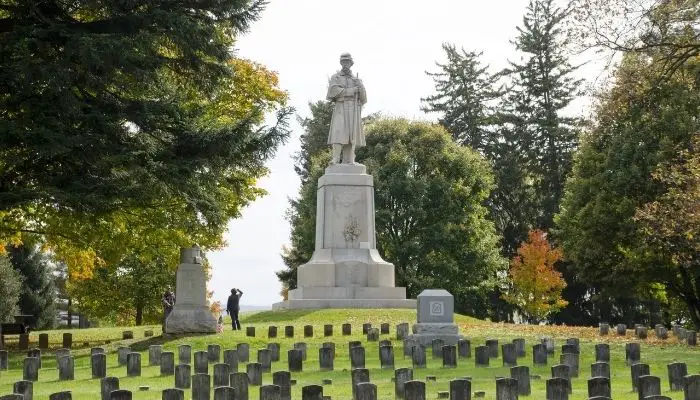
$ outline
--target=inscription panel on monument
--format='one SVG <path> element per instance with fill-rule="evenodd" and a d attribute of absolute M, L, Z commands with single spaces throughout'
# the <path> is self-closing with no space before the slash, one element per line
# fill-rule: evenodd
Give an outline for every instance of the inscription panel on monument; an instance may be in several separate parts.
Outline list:
<path fill-rule="evenodd" d="M 430 303 L 429 301 L 430 315 L 433 316 L 444 316 L 444 302 L 442 301 L 431 301 Z"/>
<path fill-rule="evenodd" d="M 448 323 L 453 323 L 454 305 L 454 298 L 450 293 L 442 289 L 429 289 L 420 293 L 417 298 L 417 305 L 418 323 L 435 323 L 439 324 Z"/>
<path fill-rule="evenodd" d="M 369 219 L 367 205 L 369 200 L 367 187 L 357 186 L 326 186 L 324 225 L 324 248 L 361 248 L 362 243 L 368 243 L 368 225 Z"/>

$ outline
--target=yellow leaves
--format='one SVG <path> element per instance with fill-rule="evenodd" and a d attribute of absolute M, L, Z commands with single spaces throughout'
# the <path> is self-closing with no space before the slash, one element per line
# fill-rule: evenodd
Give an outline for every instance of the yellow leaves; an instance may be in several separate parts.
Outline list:
<path fill-rule="evenodd" d="M 68 267 L 68 276 L 70 281 L 79 281 L 93 278 L 93 270 L 99 266 L 104 264 L 104 260 L 97 256 L 96 252 L 92 249 L 81 249 L 71 246 L 61 245 L 53 249 L 57 252 L 56 253 L 58 260 L 64 262 Z"/>

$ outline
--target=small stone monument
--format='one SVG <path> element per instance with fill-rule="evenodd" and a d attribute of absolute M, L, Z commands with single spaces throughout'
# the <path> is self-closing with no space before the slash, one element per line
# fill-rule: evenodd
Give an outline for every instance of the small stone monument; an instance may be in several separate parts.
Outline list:
<path fill-rule="evenodd" d="M 461 337 L 458 333 L 458 328 L 454 321 L 454 298 L 450 293 L 442 289 L 427 289 L 417 296 L 417 324 L 414 325 L 415 329 L 415 333 L 408 338 L 414 339 L 417 343 L 425 346 L 432 345 L 433 339 L 440 339 L 444 345 L 456 345 L 458 341 Z"/>
<path fill-rule="evenodd" d="M 165 333 L 170 334 L 203 333 L 216 333 L 217 320 L 206 305 L 206 278 L 202 263 L 202 256 L 201 251 L 198 247 L 180 248 L 180 263 L 177 270 L 176 299 L 175 306 L 166 320 Z"/>

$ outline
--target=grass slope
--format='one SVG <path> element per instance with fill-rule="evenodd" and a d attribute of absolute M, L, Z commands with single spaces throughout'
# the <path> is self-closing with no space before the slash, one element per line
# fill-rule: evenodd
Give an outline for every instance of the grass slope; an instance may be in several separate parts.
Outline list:
<path fill-rule="evenodd" d="M 273 364 L 273 371 L 287 369 L 286 352 L 296 342 L 307 341 L 309 350 L 303 373 L 295 373 L 291 376 L 299 383 L 292 388 L 293 399 L 301 399 L 301 386 L 321 383 L 321 379 L 333 379 L 333 385 L 324 386 L 324 394 L 336 399 L 351 399 L 348 348 L 347 343 L 352 340 L 366 340 L 361 333 L 361 323 L 369 322 L 376 326 L 383 322 L 391 323 L 392 334 L 381 337 L 394 341 L 395 368 L 411 367 L 411 359 L 403 359 L 402 344 L 395 340 L 395 324 L 415 321 L 415 312 L 410 310 L 320 310 L 314 311 L 257 312 L 245 314 L 242 318 L 243 326 L 256 326 L 256 338 L 246 337 L 244 332 L 232 332 L 227 318 L 227 329 L 223 334 L 166 339 L 159 337 L 144 338 L 144 330 L 151 329 L 160 332 L 160 326 L 125 328 L 98 328 L 72 331 L 76 371 L 74 381 L 59 382 L 53 350 L 61 347 L 62 331 L 49 331 L 51 349 L 43 352 L 40 379 L 34 386 L 34 398 L 41 400 L 58 391 L 71 390 L 75 400 L 99 398 L 99 380 L 90 378 L 90 346 L 102 346 L 108 351 L 108 375 L 120 378 L 121 388 L 133 390 L 135 399 L 161 399 L 161 389 L 174 387 L 174 376 L 161 377 L 157 366 L 148 366 L 148 345 L 162 344 L 165 351 L 177 352 L 177 345 L 190 344 L 194 351 L 205 350 L 208 344 L 219 344 L 223 350 L 233 348 L 238 342 L 250 343 L 252 361 L 256 359 L 256 350 L 273 341 L 281 344 L 281 360 Z M 490 323 L 463 316 L 455 316 L 461 333 L 471 340 L 472 349 L 489 339 L 496 338 L 502 343 L 510 342 L 514 337 L 526 338 L 527 357 L 519 359 L 519 363 L 530 367 L 531 375 L 540 375 L 541 379 L 532 381 L 532 394 L 529 398 L 539 400 L 545 398 L 545 381 L 550 375 L 550 366 L 557 364 L 561 344 L 569 337 L 581 338 L 580 377 L 573 380 L 573 393 L 570 399 L 587 399 L 586 381 L 590 375 L 589 365 L 594 362 L 594 343 L 607 342 L 611 347 L 612 397 L 616 400 L 637 399 L 637 394 L 631 392 L 629 367 L 625 366 L 625 343 L 637 340 L 632 337 L 598 337 L 596 329 L 590 328 L 528 326 Z M 425 380 L 426 375 L 437 375 L 437 382 L 427 383 L 427 398 L 435 399 L 438 391 L 448 390 L 449 380 L 456 377 L 472 376 L 472 390 L 486 390 L 486 399 L 495 399 L 495 376 L 509 376 L 509 369 L 501 366 L 501 359 L 492 359 L 490 368 L 475 368 L 473 358 L 460 359 L 457 369 L 443 369 L 441 360 L 432 359 L 428 350 L 428 368 L 414 370 L 414 379 Z M 690 348 L 677 342 L 672 338 L 664 342 L 654 338 L 652 332 L 649 339 L 642 341 L 642 361 L 650 364 L 652 374 L 661 377 L 663 394 L 675 399 L 683 399 L 682 392 L 670 392 L 666 365 L 671 362 L 680 361 L 687 363 L 689 374 L 700 374 L 700 348 Z M 378 386 L 379 399 L 394 399 L 392 371 L 380 369 L 377 342 L 364 343 L 371 380 Z M 548 367 L 532 367 L 531 347 L 545 334 L 556 339 L 557 353 Z M 128 346 L 142 353 L 142 377 L 126 378 L 126 368 L 117 366 L 116 348 L 120 346 Z M 25 352 L 11 351 L 10 370 L 0 372 L 0 396 L 11 393 L 13 383 L 22 379 L 21 367 Z M 324 341 L 334 341 L 336 346 L 335 372 L 321 372 L 318 368 L 318 349 Z M 353 336 L 341 336 L 340 324 L 350 322 L 353 326 Z M 333 338 L 323 338 L 323 324 L 334 324 Z M 295 325 L 295 337 L 288 339 L 283 337 L 285 325 Z M 314 338 L 303 338 L 303 325 L 314 325 Z M 278 339 L 267 339 L 268 325 L 278 326 Z M 135 340 L 121 340 L 121 332 L 128 329 L 134 331 Z M 250 399 L 259 399 L 258 389 L 251 386 Z M 33 347 L 37 345 L 39 331 L 29 337 Z M 139 385 L 150 385 L 150 392 L 138 392 Z M 271 374 L 264 374 L 264 384 L 271 384 Z M 245 364 L 239 363 L 239 371 L 245 371 Z M 17 345 L 10 340 L 10 348 Z"/>

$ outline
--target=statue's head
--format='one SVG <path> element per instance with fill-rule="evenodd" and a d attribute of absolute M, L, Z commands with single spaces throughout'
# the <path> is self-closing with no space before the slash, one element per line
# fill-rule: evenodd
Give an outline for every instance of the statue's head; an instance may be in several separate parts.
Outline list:
<path fill-rule="evenodd" d="M 341 66 L 345 69 L 349 69 L 354 63 L 352 57 L 350 53 L 342 53 L 340 57 L 340 62 Z"/>

